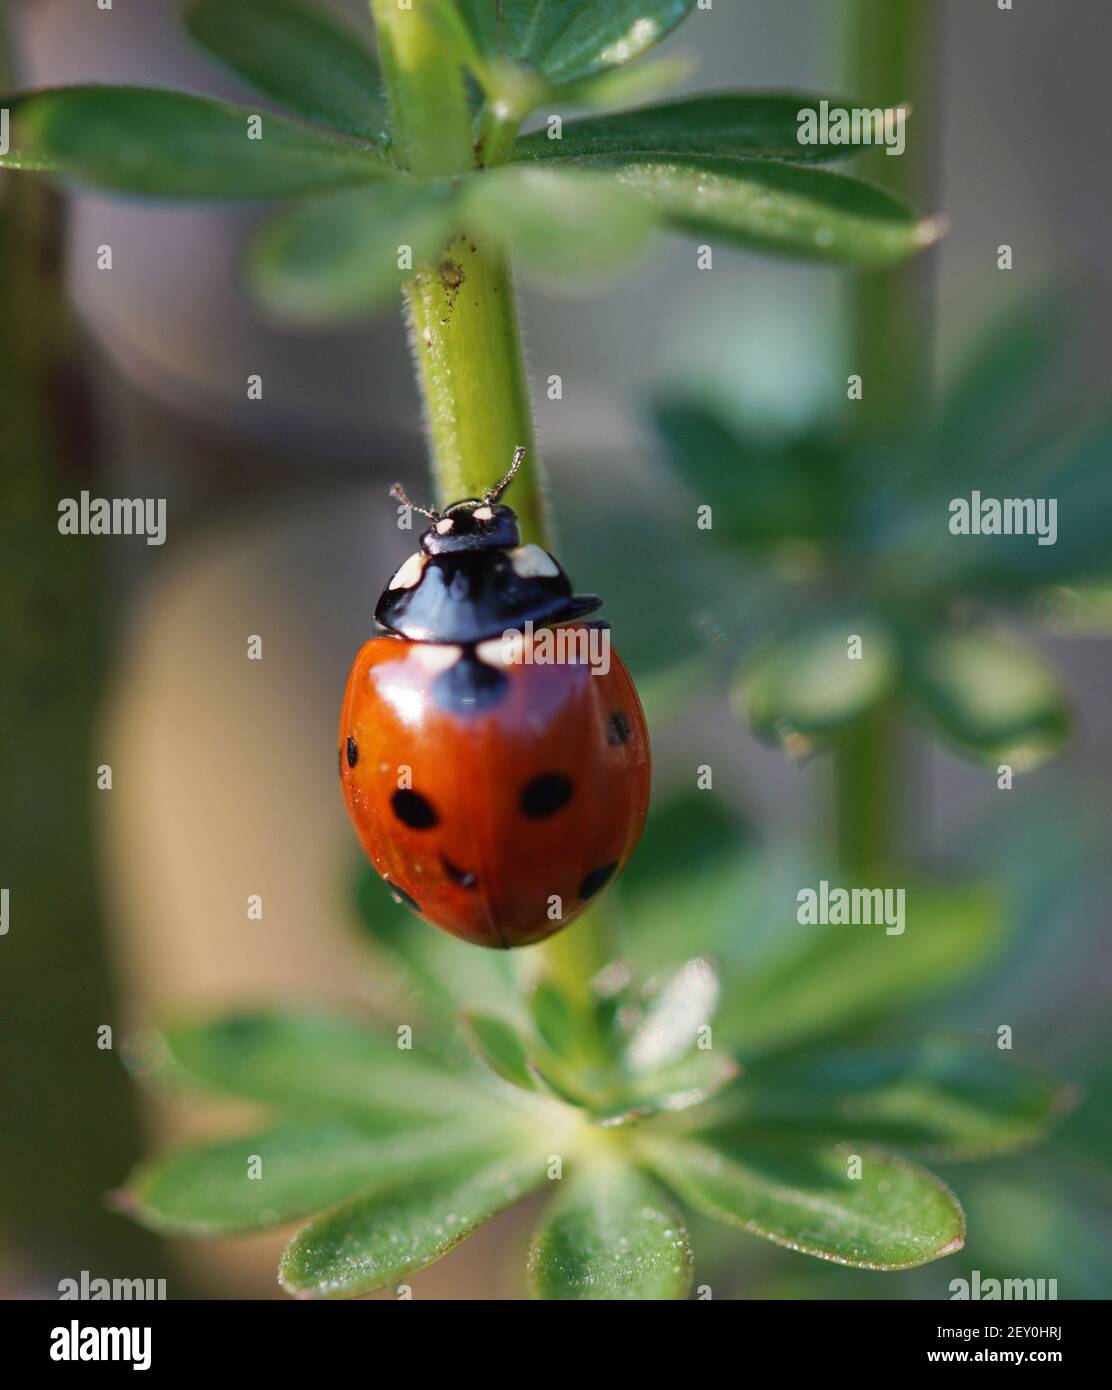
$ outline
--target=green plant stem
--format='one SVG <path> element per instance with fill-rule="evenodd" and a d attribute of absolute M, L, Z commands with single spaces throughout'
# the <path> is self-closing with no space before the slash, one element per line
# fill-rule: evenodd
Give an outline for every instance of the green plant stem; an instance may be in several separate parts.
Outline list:
<path fill-rule="evenodd" d="M 421 178 L 460 174 L 473 166 L 474 156 L 464 75 L 459 57 L 442 22 L 438 21 L 436 0 L 412 0 L 412 8 L 400 8 L 396 0 L 370 0 L 376 27 L 382 72 L 391 111 L 394 155 L 400 165 Z"/>
<path fill-rule="evenodd" d="M 511 268 L 503 255 L 480 239 L 461 234 L 433 261 L 418 267 L 405 295 L 416 369 L 423 401 L 439 503 L 480 496 L 507 471 L 516 446 L 528 451 L 509 499 L 518 515 L 524 540 L 547 544 L 540 462 L 536 455 L 526 370 Z M 371 0 L 393 121 L 395 156 L 402 166 L 424 176 L 455 175 L 506 158 L 517 127 L 508 113 L 487 114 L 480 125 L 481 154 L 474 149 L 460 57 L 449 32 L 437 24 L 429 0 L 413 0 L 413 10 L 398 10 L 396 0 Z M 545 967 L 581 998 L 586 996 L 587 981 L 606 960 L 604 939 L 596 923 L 584 919 L 542 946 Z"/>
<path fill-rule="evenodd" d="M 476 238 L 462 234 L 435 261 L 419 266 L 406 291 L 406 306 L 432 455 L 432 466 L 440 505 L 480 495 L 506 472 L 516 446 L 528 451 L 511 496 L 525 538 L 544 544 L 543 507 L 522 343 L 511 269 L 500 252 Z M 396 0 L 371 0 L 393 126 L 394 155 L 400 165 L 423 177 L 460 175 L 474 169 L 479 158 L 473 142 L 461 54 L 450 31 L 438 19 L 434 0 L 414 0 L 412 9 L 399 9 Z M 484 160 L 506 157 L 515 131 L 507 115 L 487 114 L 482 118 L 480 142 L 488 145 Z"/>
<path fill-rule="evenodd" d="M 932 55 L 937 7 L 934 0 L 854 0 L 850 89 L 853 100 L 872 106 L 910 105 L 905 153 L 894 158 L 879 148 L 861 159 L 858 172 L 911 202 L 921 206 L 929 191 L 932 156 L 930 142 Z M 868 429 L 899 424 L 906 412 L 920 404 L 928 393 L 931 370 L 931 279 L 928 260 L 918 256 L 888 271 L 856 274 L 852 283 L 851 312 L 852 370 L 863 376 L 863 395 L 858 414 Z"/>
<path fill-rule="evenodd" d="M 440 504 L 480 496 L 506 472 L 516 446 L 525 446 L 526 460 L 507 499 L 518 513 L 524 539 L 544 544 L 546 539 L 529 395 L 512 275 L 506 260 L 496 251 L 465 235 L 452 242 L 438 263 L 421 267 L 405 290 L 413 350 L 421 388 Z"/>
<path fill-rule="evenodd" d="M 883 867 L 888 856 L 894 852 L 896 836 L 892 828 L 898 805 L 895 793 L 895 761 L 900 751 L 900 732 L 895 711 L 888 705 L 862 717 L 834 751 L 834 790 L 835 848 L 839 862 L 847 871 L 859 873 Z"/>
<path fill-rule="evenodd" d="M 881 148 L 861 160 L 861 172 L 912 202 L 920 203 L 929 184 L 929 103 L 935 9 L 932 0 L 853 0 L 849 88 L 853 101 L 872 106 L 910 105 L 905 154 L 891 158 Z M 902 424 L 909 414 L 922 408 L 928 395 L 931 370 L 931 320 L 928 269 L 921 257 L 887 272 L 856 274 L 850 294 L 850 370 L 863 378 L 863 396 L 856 408 L 863 435 L 882 434 Z M 858 874 L 888 861 L 899 854 L 902 833 L 895 784 L 905 756 L 901 726 L 893 708 L 884 708 L 864 720 L 834 752 L 833 843 L 843 867 Z"/>

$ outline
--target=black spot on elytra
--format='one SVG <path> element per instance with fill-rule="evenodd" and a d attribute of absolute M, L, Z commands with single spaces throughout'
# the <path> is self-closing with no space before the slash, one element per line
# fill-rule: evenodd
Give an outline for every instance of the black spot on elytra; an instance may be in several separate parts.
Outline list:
<path fill-rule="evenodd" d="M 348 735 L 346 739 L 346 756 L 349 768 L 354 768 L 358 761 L 358 750 L 356 742 L 353 736 Z"/>
<path fill-rule="evenodd" d="M 458 886 L 468 889 L 474 889 L 477 884 L 477 877 L 474 872 L 461 869 L 445 856 L 440 855 L 441 864 L 447 877 Z"/>
<path fill-rule="evenodd" d="M 527 782 L 522 789 L 520 797 L 520 808 L 527 817 L 539 819 L 553 815 L 570 801 L 573 795 L 573 784 L 564 774 L 552 772 L 540 775 Z"/>
<path fill-rule="evenodd" d="M 614 746 L 624 745 L 630 738 L 630 727 L 628 719 L 623 712 L 617 711 L 610 716 L 607 735 L 608 743 Z"/>
<path fill-rule="evenodd" d="M 466 650 L 462 657 L 452 666 L 437 677 L 431 688 L 432 697 L 440 707 L 453 713 L 464 715 L 483 712 L 499 703 L 508 691 L 509 681 L 506 673 L 479 660 L 472 651 Z"/>
<path fill-rule="evenodd" d="M 613 861 L 593 870 L 587 874 L 579 888 L 579 896 L 581 900 L 586 900 L 592 897 L 608 883 L 618 866 L 617 861 Z"/>
<path fill-rule="evenodd" d="M 433 827 L 439 822 L 435 808 L 423 795 L 411 790 L 401 789 L 394 792 L 391 803 L 394 814 L 405 824 L 414 830 L 425 830 Z"/>
<path fill-rule="evenodd" d="M 416 901 L 407 893 L 388 879 L 383 879 L 384 882 L 391 895 L 398 904 L 405 906 L 416 912 L 420 912 L 420 909 Z"/>

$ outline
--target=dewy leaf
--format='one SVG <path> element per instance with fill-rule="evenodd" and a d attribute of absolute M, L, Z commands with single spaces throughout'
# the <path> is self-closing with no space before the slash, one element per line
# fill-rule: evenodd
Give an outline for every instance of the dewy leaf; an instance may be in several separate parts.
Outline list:
<path fill-rule="evenodd" d="M 286 197 L 388 178 L 393 171 L 375 150 L 297 124 L 283 117 L 173 91 L 129 87 L 87 86 L 47 90 L 11 100 L 11 150 L 0 158 L 0 166 L 43 168 L 97 188 L 134 195 L 173 199 L 261 199 Z"/>
<path fill-rule="evenodd" d="M 693 9 L 697 0 L 456 0 L 456 5 L 479 51 L 487 57 L 500 53 L 544 74 L 550 81 L 565 82 L 629 62 L 655 45 Z"/>
<path fill-rule="evenodd" d="M 811 1142 L 856 1142 L 915 1149 L 939 1158 L 978 1158 L 1003 1153 L 1039 1140 L 1069 1101 L 1069 1091 L 1033 1074 L 1007 1054 L 950 1039 L 937 1039 L 912 1050 L 823 1050 L 749 1068 L 742 1083 L 734 1088 L 715 1127 L 729 1128 L 737 1153 L 754 1137 L 789 1138 Z"/>
<path fill-rule="evenodd" d="M 636 1123 L 656 1115 L 679 1112 L 701 1105 L 736 1080 L 740 1067 L 726 1051 L 695 1049 L 683 1058 L 635 1077 L 623 1094 L 620 1085 L 606 1101 L 592 1106 L 593 1119 L 599 1126 L 610 1128 Z"/>
<path fill-rule="evenodd" d="M 529 1068 L 529 1052 L 524 1041 L 512 1025 L 498 1017 L 472 1013 L 464 1015 L 465 1028 L 478 1054 L 497 1075 L 513 1084 L 528 1090 L 535 1089 L 534 1077 Z"/>
<path fill-rule="evenodd" d="M 945 634 L 928 642 L 913 655 L 907 674 L 910 690 L 946 737 L 991 766 L 1006 762 L 1016 771 L 1028 771 L 1059 751 L 1067 738 L 1071 722 L 1066 694 L 1059 680 L 1033 649 L 1011 638 L 985 632 Z"/>
<path fill-rule="evenodd" d="M 709 960 L 698 958 L 687 962 L 669 978 L 659 983 L 631 1040 L 627 1053 L 627 1062 L 634 1073 L 648 1072 L 677 1061 L 694 1047 L 717 1007 L 720 990 L 717 974 Z"/>
<path fill-rule="evenodd" d="M 893 264 L 935 243 L 945 230 L 937 219 L 922 219 L 892 195 L 859 179 L 819 169 L 768 161 L 689 155 L 664 158 L 648 154 L 632 157 L 608 155 L 581 161 L 584 166 L 608 172 L 619 184 L 639 194 L 672 228 L 733 246 L 805 259 L 880 268 Z"/>
<path fill-rule="evenodd" d="M 514 146 L 514 158 L 569 159 L 635 155 L 758 158 L 811 162 L 846 158 L 858 153 L 862 146 L 799 143 L 800 114 L 813 111 L 821 98 L 792 93 L 713 93 L 564 123 L 560 139 L 551 139 L 547 127 L 521 137 Z"/>
<path fill-rule="evenodd" d="M 414 1051 L 400 1049 L 395 1038 L 374 1032 L 341 1018 L 324 1015 L 258 1013 L 171 1027 L 133 1056 L 135 1070 L 155 1072 L 170 1082 L 177 1080 L 299 1114 L 328 1114 L 378 1122 L 466 1113 L 484 1104 L 484 1093 L 423 1060 L 417 1032 Z"/>
<path fill-rule="evenodd" d="M 175 1150 L 140 1164 L 115 1199 L 119 1206 L 144 1224 L 162 1232 L 199 1237 L 212 1237 L 273 1228 L 388 1183 L 416 1181 L 440 1170 L 457 1168 L 476 1150 L 490 1151 L 492 1129 L 462 1117 L 447 1124 L 371 1128 L 334 1122 L 289 1123 L 239 1137 Z"/>
<path fill-rule="evenodd" d="M 442 1257 L 493 1215 L 520 1199 L 546 1179 L 543 1154 L 523 1156 L 504 1147 L 491 1149 L 483 1158 L 472 1157 L 453 1174 L 416 1183 L 405 1182 L 390 1190 L 368 1194 L 319 1217 L 295 1236 L 283 1255 L 279 1272 L 280 1283 L 291 1293 L 319 1297 L 355 1297 L 394 1285 L 406 1275 Z"/>
<path fill-rule="evenodd" d="M 940 887 L 915 881 L 890 888 L 904 891 L 904 931 L 890 936 L 884 925 L 812 924 L 799 922 L 795 901 L 774 922 L 775 943 L 765 960 L 747 960 L 744 941 L 724 972 L 728 982 L 715 1026 L 716 1044 L 730 1047 L 747 1064 L 750 1058 L 854 1025 L 956 984 L 984 963 L 1001 942 L 1005 923 L 999 896 L 982 886 Z M 797 887 L 817 891 L 817 884 L 801 882 Z"/>
<path fill-rule="evenodd" d="M 759 737 L 783 741 L 794 733 L 810 738 L 826 737 L 851 724 L 890 692 L 899 670 L 895 643 L 887 629 L 878 620 L 851 616 L 782 642 L 768 653 L 744 664 L 735 687 L 733 701 L 737 714 L 749 720 Z M 858 647 L 852 645 L 853 638 L 861 639 Z"/>
<path fill-rule="evenodd" d="M 502 243 L 526 265 L 543 276 L 584 280 L 592 275 L 626 267 L 648 239 L 656 220 L 642 202 L 603 177 L 575 171 L 517 165 L 499 168 L 471 176 L 466 182 L 464 201 L 468 225 Z"/>
<path fill-rule="evenodd" d="M 692 1275 L 692 1254 L 683 1222 L 669 1198 L 651 1178 L 633 1167 L 603 1160 L 565 1178 L 534 1236 L 528 1258 L 529 1279 L 535 1297 L 550 1300 L 671 1300 L 685 1297 Z"/>
<path fill-rule="evenodd" d="M 679 1196 L 705 1215 L 792 1249 L 840 1264 L 878 1270 L 908 1269 L 958 1251 L 964 1240 L 964 1217 L 955 1196 L 934 1176 L 905 1161 L 870 1150 L 855 1151 L 847 1146 L 811 1149 L 789 1145 L 740 1145 L 728 1148 L 712 1147 L 704 1135 L 703 1142 L 643 1140 L 644 1159 Z M 850 1176 L 854 1155 L 860 1162 L 860 1177 Z"/>
<path fill-rule="evenodd" d="M 416 182 L 406 176 L 388 184 L 311 199 L 275 218 L 258 236 L 248 256 L 248 277 L 254 294 L 265 307 L 286 318 L 305 323 L 336 322 L 360 316 L 392 298 L 415 266 L 445 249 L 455 223 L 455 189 L 447 182 Z"/>
<path fill-rule="evenodd" d="M 185 24 L 192 37 L 259 91 L 311 121 L 374 141 L 381 135 L 387 122 L 377 65 L 363 36 L 306 0 L 197 0 L 185 10 Z"/>

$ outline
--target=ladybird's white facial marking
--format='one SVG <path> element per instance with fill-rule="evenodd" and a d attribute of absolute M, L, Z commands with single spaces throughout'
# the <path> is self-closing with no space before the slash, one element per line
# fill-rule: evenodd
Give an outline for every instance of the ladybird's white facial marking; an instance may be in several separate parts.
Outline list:
<path fill-rule="evenodd" d="M 472 515 L 474 519 L 483 522 L 492 521 L 494 513 L 490 506 L 481 506 L 473 511 Z"/>
<path fill-rule="evenodd" d="M 511 663 L 506 660 L 506 642 L 500 637 L 479 642 L 474 649 L 478 659 L 488 665 L 495 667 L 501 667 Z"/>
<path fill-rule="evenodd" d="M 390 590 L 414 588 L 421 579 L 428 557 L 421 552 L 416 552 L 405 561 L 392 578 L 389 585 Z"/>
<path fill-rule="evenodd" d="M 509 552 L 509 557 L 515 573 L 521 578 L 550 578 L 559 575 L 559 569 L 552 557 L 540 547 L 534 544 L 526 544 Z"/>
<path fill-rule="evenodd" d="M 447 517 L 436 522 L 435 527 L 438 534 L 443 535 L 450 533 L 454 527 L 454 521 L 452 517 Z"/>
<path fill-rule="evenodd" d="M 414 643 L 409 657 L 431 675 L 437 675 L 455 665 L 462 655 L 462 648 L 456 644 L 440 644 Z"/>

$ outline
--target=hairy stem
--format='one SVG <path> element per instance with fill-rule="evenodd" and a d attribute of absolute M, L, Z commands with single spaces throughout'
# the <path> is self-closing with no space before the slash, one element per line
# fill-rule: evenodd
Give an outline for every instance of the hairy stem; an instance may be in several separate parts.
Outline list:
<path fill-rule="evenodd" d="M 546 537 L 529 396 L 512 276 L 504 257 L 466 235 L 456 238 L 437 264 L 422 266 L 405 290 L 413 347 L 421 388 L 440 504 L 480 496 L 507 471 L 516 446 L 525 446 L 526 459 L 507 499 L 518 514 L 524 539 L 544 544 Z"/>
<path fill-rule="evenodd" d="M 457 236 L 435 261 L 420 266 L 405 291 L 415 364 L 424 406 L 438 500 L 441 505 L 482 494 L 505 473 L 518 446 L 528 451 L 509 496 L 526 540 L 547 544 L 542 488 L 512 272 L 506 258 L 493 246 L 465 233 Z M 481 119 L 478 153 L 473 141 L 460 53 L 450 31 L 440 26 L 430 0 L 413 0 L 413 9 L 399 10 L 396 0 L 371 0 L 393 122 L 395 156 L 401 166 L 421 176 L 453 176 L 506 159 L 517 127 L 511 113 L 495 111 Z M 588 980 L 607 959 L 601 928 L 585 919 L 541 947 L 545 967 L 585 1000 Z"/>

